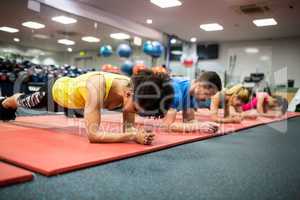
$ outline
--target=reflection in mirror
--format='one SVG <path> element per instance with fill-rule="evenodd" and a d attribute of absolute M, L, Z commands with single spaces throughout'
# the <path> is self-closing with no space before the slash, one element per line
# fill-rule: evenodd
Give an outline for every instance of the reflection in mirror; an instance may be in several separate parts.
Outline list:
<path fill-rule="evenodd" d="M 9 0 L 2 4 L 0 8 L 1 17 L 0 20 L 0 66 L 1 96 L 10 96 L 13 92 L 13 85 L 20 75 L 27 75 L 26 81 L 30 83 L 42 83 L 46 81 L 50 78 L 55 78 L 64 76 L 75 77 L 88 71 L 103 70 L 114 73 L 122 73 L 131 76 L 134 65 L 144 65 L 148 67 L 164 64 L 163 44 L 159 43 L 159 51 L 149 54 L 143 51 L 143 44 L 150 39 L 134 35 L 120 29 L 85 18 L 73 15 L 42 4 L 40 4 L 39 12 L 28 8 L 28 0 Z"/>

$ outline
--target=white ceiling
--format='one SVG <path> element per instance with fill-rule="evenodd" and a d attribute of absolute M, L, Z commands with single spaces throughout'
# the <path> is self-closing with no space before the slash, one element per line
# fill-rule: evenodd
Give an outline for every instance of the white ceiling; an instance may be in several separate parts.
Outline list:
<path fill-rule="evenodd" d="M 66 52 L 67 48 L 70 47 L 75 51 L 84 50 L 97 50 L 101 44 L 110 44 L 114 46 L 121 42 L 114 40 L 109 37 L 109 34 L 115 32 L 121 32 L 117 29 L 110 26 L 98 23 L 98 28 L 93 27 L 95 22 L 82 17 L 74 16 L 41 4 L 41 11 L 40 13 L 27 9 L 27 0 L 1 0 L 0 13 L 0 26 L 6 26 L 18 28 L 20 32 L 13 34 L 0 31 L 0 44 L 17 44 L 21 46 L 51 51 L 57 51 Z M 63 25 L 52 21 L 51 18 L 60 15 L 64 15 L 72 17 L 78 20 L 77 24 Z M 34 31 L 21 25 L 24 22 L 31 20 L 45 24 L 46 28 Z M 81 37 L 89 35 L 101 38 L 101 42 L 92 44 L 81 41 Z M 75 46 L 67 46 L 57 43 L 57 39 L 68 38 L 77 42 Z M 37 39 L 32 36 L 35 34 L 41 34 L 49 36 L 51 38 L 46 40 L 41 39 Z M 58 32 L 63 32 L 74 33 L 74 35 L 67 37 Z M 21 38 L 21 43 L 13 43 L 13 37 Z"/>
<path fill-rule="evenodd" d="M 181 0 L 184 4 L 180 7 L 162 9 L 150 3 L 150 0 L 72 0 L 79 2 L 84 3 L 89 5 L 128 19 L 148 26 L 169 34 L 173 34 L 183 39 L 188 40 L 192 37 L 197 37 L 199 41 L 226 41 L 247 40 L 266 39 L 296 36 L 300 35 L 300 0 Z M 242 14 L 236 11 L 237 6 L 250 4 L 253 3 L 265 3 L 272 9 L 264 14 L 254 15 L 248 15 Z M 278 26 L 259 28 L 252 23 L 252 19 L 273 17 L 278 21 Z M 208 23 L 217 22 L 224 26 L 224 31 L 218 32 L 206 32 L 199 29 L 200 24 Z M 145 24 L 147 18 L 153 19 L 153 24 L 149 25 Z M 293 4 L 293 9 L 288 7 Z"/>
<path fill-rule="evenodd" d="M 69 0 L 83 3 L 138 23 L 163 32 L 176 35 L 184 40 L 188 40 L 192 37 L 197 37 L 198 41 L 211 42 L 245 40 L 265 39 L 295 36 L 300 36 L 300 0 L 194 0 L 182 0 L 183 4 L 181 7 L 162 9 L 150 3 L 150 0 Z M 116 46 L 120 41 L 113 40 L 109 37 L 109 33 L 121 31 L 116 28 L 99 23 L 97 29 L 94 28 L 94 21 L 81 17 L 71 15 L 45 5 L 41 4 L 41 12 L 37 13 L 27 8 L 27 0 L 1 0 L 0 13 L 0 26 L 11 26 L 20 29 L 20 33 L 11 34 L 0 31 L 0 43 L 16 44 L 12 39 L 17 36 L 21 41 L 18 45 L 51 51 L 55 51 L 66 52 L 67 46 L 56 43 L 58 39 L 65 37 L 57 32 L 73 32 L 76 34 L 68 38 L 76 41 L 76 45 L 72 47 L 74 51 L 95 49 L 93 50 L 97 50 L 101 44 L 109 44 Z M 243 5 L 258 2 L 267 2 L 272 11 L 258 16 L 249 16 L 237 12 L 235 8 L 239 5 Z M 279 25 L 270 27 L 258 28 L 252 24 L 252 20 L 256 18 L 263 18 L 265 17 L 273 17 L 278 21 Z M 62 25 L 52 21 L 51 17 L 59 15 L 65 15 L 73 17 L 77 19 L 78 23 L 71 25 Z M 199 25 L 205 23 L 210 23 L 217 22 L 224 26 L 224 31 L 218 32 L 207 32 L 200 30 Z M 46 28 L 33 31 L 27 28 L 21 26 L 21 23 L 29 20 L 37 21 L 46 24 Z M 81 41 L 81 36 L 91 35 L 101 38 L 101 42 L 97 44 L 91 44 Z M 49 35 L 51 39 L 45 40 L 37 39 L 32 37 L 34 33 Z M 153 19 L 153 24 L 149 25 L 145 23 L 147 18 Z M 293 5 L 295 9 L 290 9 L 288 5 Z"/>

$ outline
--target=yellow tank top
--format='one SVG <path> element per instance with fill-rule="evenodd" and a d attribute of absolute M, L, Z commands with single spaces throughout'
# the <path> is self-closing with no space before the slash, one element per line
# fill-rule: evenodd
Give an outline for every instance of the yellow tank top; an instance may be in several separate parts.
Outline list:
<path fill-rule="evenodd" d="M 75 78 L 65 77 L 60 78 L 56 80 L 52 88 L 52 92 L 53 100 L 58 104 L 63 107 L 73 109 L 80 109 L 84 108 L 87 98 L 88 94 L 87 85 L 86 85 L 89 78 L 95 75 L 103 75 L 105 82 L 105 91 L 104 100 L 106 100 L 108 96 L 114 79 L 121 79 L 130 81 L 130 78 L 126 77 L 126 76 L 99 71 L 97 72 L 90 72 L 79 76 Z"/>

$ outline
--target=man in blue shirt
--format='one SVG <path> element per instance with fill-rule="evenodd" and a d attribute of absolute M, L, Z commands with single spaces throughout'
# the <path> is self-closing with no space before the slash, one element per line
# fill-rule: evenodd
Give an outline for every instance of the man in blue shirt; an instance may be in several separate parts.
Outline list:
<path fill-rule="evenodd" d="M 203 72 L 195 81 L 191 82 L 188 78 L 176 77 L 172 78 L 172 83 L 174 94 L 173 102 L 171 107 L 168 111 L 164 119 L 164 125 L 168 127 L 172 131 L 184 132 L 199 131 L 209 133 L 215 133 L 218 129 L 218 124 L 211 122 L 199 122 L 195 120 L 195 112 L 194 114 L 196 108 L 209 108 L 210 105 L 209 101 L 212 96 L 222 89 L 221 80 L 217 73 L 213 72 Z M 177 111 L 182 111 L 183 122 L 175 122 L 176 118 Z"/>

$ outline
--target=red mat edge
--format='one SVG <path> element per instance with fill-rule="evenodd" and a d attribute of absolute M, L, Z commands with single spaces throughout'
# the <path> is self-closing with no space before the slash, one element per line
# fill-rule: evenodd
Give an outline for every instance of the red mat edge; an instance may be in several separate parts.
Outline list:
<path fill-rule="evenodd" d="M 16 168 L 20 170 L 28 172 L 29 174 L 24 175 L 19 177 L 12 178 L 8 180 L 6 180 L 0 181 L 0 187 L 5 187 L 10 186 L 16 184 L 24 183 L 25 182 L 32 181 L 34 178 L 33 174 L 28 171 L 24 169 L 22 169 L 16 166 L 11 166 L 12 167 Z M 10 165 L 11 164 L 5 163 L 3 164 L 5 164 L 10 166 Z"/>
<path fill-rule="evenodd" d="M 292 116 L 287 118 L 281 119 L 277 119 L 271 122 L 264 122 L 247 127 L 239 128 L 233 131 L 218 133 L 220 134 L 205 135 L 197 137 L 198 138 L 189 139 L 182 141 L 166 145 L 164 145 L 152 148 L 153 149 L 148 149 L 137 152 L 131 153 L 126 155 L 118 156 L 113 157 L 99 161 L 90 162 L 88 163 L 75 165 L 71 167 L 62 168 L 57 170 L 49 171 L 44 170 L 33 167 L 29 165 L 20 163 L 16 161 L 13 161 L 4 157 L 0 155 L 0 159 L 7 162 L 24 168 L 41 174 L 49 177 L 50 176 L 58 175 L 62 173 L 68 173 L 73 171 L 82 169 L 99 165 L 99 164 L 103 164 L 111 162 L 129 158 L 149 153 L 156 152 L 161 150 L 166 149 L 185 144 L 191 143 L 222 136 L 236 133 L 242 130 L 244 130 L 252 128 L 259 126 L 278 122 L 291 119 L 294 118 L 300 117 L 300 116 Z"/>
<path fill-rule="evenodd" d="M 100 164 L 111 163 L 109 162 L 117 161 L 137 156 L 142 155 L 149 153 L 156 152 L 160 150 L 171 148 L 177 146 L 184 144 L 200 141 L 220 136 L 222 134 L 218 134 L 214 135 L 205 135 L 201 137 L 190 139 L 170 144 L 161 146 L 155 147 L 151 149 L 147 149 L 140 151 L 120 156 L 110 157 L 110 158 L 97 161 L 91 162 L 88 163 L 75 165 L 71 167 L 62 168 L 57 170 L 50 171 L 39 169 L 30 165 L 25 164 L 15 161 L 6 158 L 0 155 L 0 159 L 8 163 L 10 163 L 24 168 L 28 170 L 33 171 L 42 175 L 47 176 L 52 176 L 75 171 L 90 167 L 96 166 Z"/>

